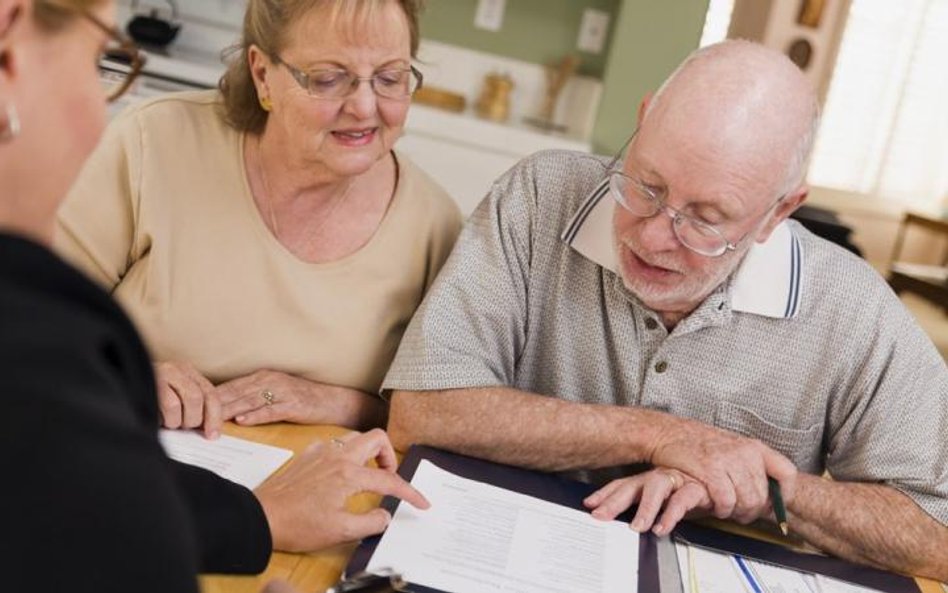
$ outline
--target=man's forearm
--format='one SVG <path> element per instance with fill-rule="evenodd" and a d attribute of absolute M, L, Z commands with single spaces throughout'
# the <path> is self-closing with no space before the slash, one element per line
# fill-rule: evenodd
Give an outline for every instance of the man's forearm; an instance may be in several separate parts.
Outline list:
<path fill-rule="evenodd" d="M 794 500 L 789 504 L 791 529 L 798 533 L 815 546 L 844 558 L 910 574 L 929 577 L 944 581 L 948 579 L 948 529 L 928 515 L 906 495 L 891 487 L 875 484 L 837 482 L 815 476 L 800 474 Z"/>
<path fill-rule="evenodd" d="M 649 460 L 660 427 L 662 414 L 644 409 L 574 403 L 503 387 L 493 387 L 430 392 L 394 392 L 388 429 L 395 448 L 403 450 L 413 443 L 430 445 L 499 462 L 549 471 L 613 466 Z"/>

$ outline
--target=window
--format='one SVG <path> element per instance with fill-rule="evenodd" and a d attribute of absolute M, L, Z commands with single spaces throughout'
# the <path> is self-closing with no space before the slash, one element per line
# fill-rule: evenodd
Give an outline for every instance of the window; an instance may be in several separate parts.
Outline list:
<path fill-rule="evenodd" d="M 913 208 L 941 210 L 948 195 L 948 76 L 944 59 L 948 54 L 948 0 L 852 0 L 824 108 L 823 121 L 817 137 L 808 177 L 811 185 L 869 194 Z"/>
<path fill-rule="evenodd" d="M 699 46 L 702 47 L 722 41 L 727 37 L 735 0 L 710 0 L 708 9 L 706 14 L 704 26 Z"/>

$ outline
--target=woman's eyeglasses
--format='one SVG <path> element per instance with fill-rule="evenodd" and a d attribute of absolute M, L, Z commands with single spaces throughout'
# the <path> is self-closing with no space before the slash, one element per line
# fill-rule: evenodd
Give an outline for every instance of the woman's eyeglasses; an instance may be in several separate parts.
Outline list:
<path fill-rule="evenodd" d="M 100 71 L 100 77 L 107 102 L 113 102 L 126 93 L 134 81 L 140 74 L 145 63 L 145 57 L 133 41 L 118 29 L 105 23 L 93 14 L 85 10 L 54 0 L 46 0 L 44 4 L 62 11 L 76 13 L 106 35 L 107 39 L 106 43 L 98 58 L 98 64 Z"/>
<path fill-rule="evenodd" d="M 277 58 L 276 63 L 283 65 L 302 88 L 311 96 L 318 99 L 337 100 L 345 99 L 354 93 L 362 81 L 367 81 L 376 95 L 385 99 L 403 100 L 408 98 L 423 85 L 423 76 L 413 65 L 408 68 L 393 68 L 379 71 L 370 77 L 359 77 L 349 71 L 339 69 L 305 72 Z"/>

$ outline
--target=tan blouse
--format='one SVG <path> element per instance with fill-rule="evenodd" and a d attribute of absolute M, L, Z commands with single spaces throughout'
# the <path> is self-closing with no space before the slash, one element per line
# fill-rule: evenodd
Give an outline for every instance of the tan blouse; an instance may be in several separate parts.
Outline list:
<path fill-rule="evenodd" d="M 219 94 L 215 91 L 170 95 L 135 106 L 113 121 L 61 210 L 56 242 L 59 252 L 112 292 L 140 329 L 156 360 L 187 360 L 216 384 L 261 369 L 278 370 L 322 382 L 377 392 L 407 324 L 450 251 L 460 229 L 461 213 L 445 191 L 403 156 L 397 155 L 399 179 L 391 204 L 374 236 L 357 252 L 331 263 L 313 264 L 296 259 L 269 231 L 253 201 L 243 163 L 243 135 L 229 127 L 221 118 Z"/>

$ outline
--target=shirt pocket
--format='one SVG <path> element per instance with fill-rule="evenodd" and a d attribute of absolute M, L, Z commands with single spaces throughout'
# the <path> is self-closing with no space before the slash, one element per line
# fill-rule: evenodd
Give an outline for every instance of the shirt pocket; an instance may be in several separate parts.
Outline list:
<path fill-rule="evenodd" d="M 779 425 L 767 420 L 748 408 L 723 400 L 715 408 L 715 425 L 747 437 L 758 439 L 790 459 L 800 471 L 811 473 L 821 473 L 823 469 L 822 450 L 822 423 L 816 423 L 806 428 L 792 428 Z"/>

